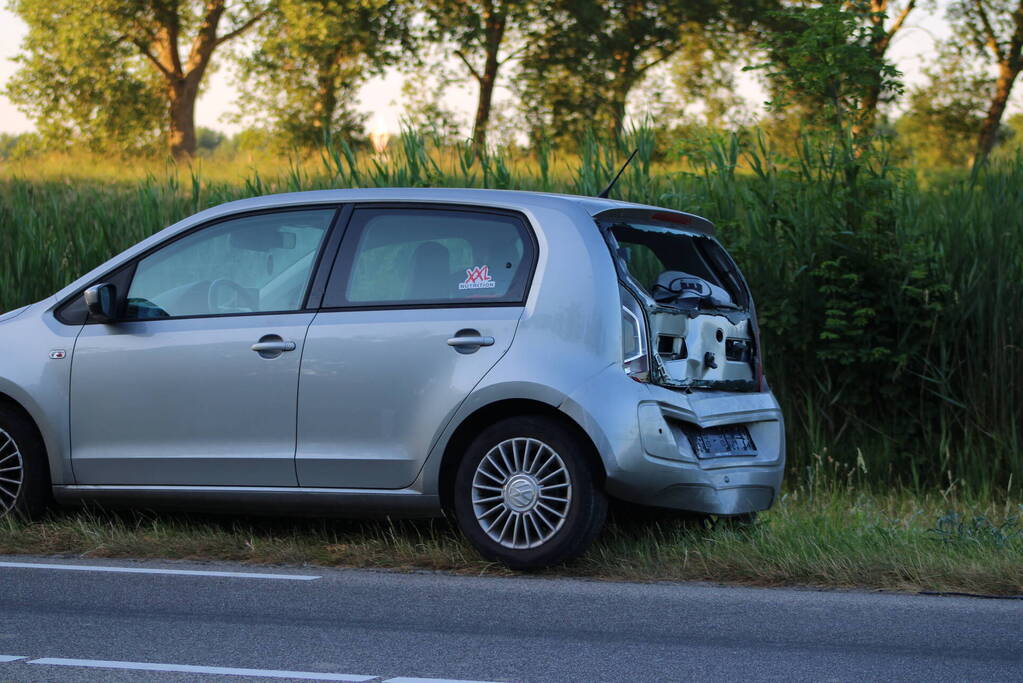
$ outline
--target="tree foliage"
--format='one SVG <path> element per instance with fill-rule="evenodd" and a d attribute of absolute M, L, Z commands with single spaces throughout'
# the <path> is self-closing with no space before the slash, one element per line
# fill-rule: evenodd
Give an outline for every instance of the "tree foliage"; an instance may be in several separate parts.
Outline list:
<path fill-rule="evenodd" d="M 705 0 L 666 0 L 658 3 L 645 0 L 545 0 L 541 13 L 545 20 L 533 29 L 524 58 L 520 89 L 528 102 L 527 108 L 533 127 L 546 129 L 555 138 L 575 138 L 594 125 L 615 134 L 621 131 L 625 119 L 629 94 L 651 69 L 669 59 L 681 49 L 686 37 L 724 20 L 733 5 Z"/>
<path fill-rule="evenodd" d="M 492 111 L 494 92 L 501 68 L 519 53 L 526 27 L 540 8 L 540 4 L 534 0 L 425 0 L 425 12 L 429 23 L 428 34 L 434 42 L 451 43 L 456 56 L 478 88 L 477 104 L 473 124 L 473 140 L 478 145 L 485 145 Z"/>
<path fill-rule="evenodd" d="M 975 64 L 974 60 L 954 45 L 946 44 L 939 48 L 935 62 L 925 70 L 927 82 L 909 90 L 908 111 L 897 121 L 896 128 L 900 141 L 911 150 L 916 160 L 930 167 L 968 164 L 974 154 L 977 134 L 983 121 L 986 108 L 992 96 L 994 83 L 992 78 Z"/>
<path fill-rule="evenodd" d="M 257 0 L 90 0 L 13 0 L 11 7 L 30 28 L 20 56 L 15 59 L 20 65 L 7 90 L 9 97 L 35 120 L 40 130 L 52 141 L 81 137 L 97 147 L 128 149 L 150 146 L 163 137 L 175 157 L 192 156 L 196 150 L 194 105 L 217 47 L 248 30 L 261 17 L 265 7 Z"/>
<path fill-rule="evenodd" d="M 57 148 L 65 147 L 71 140 L 80 139 L 96 149 L 116 149 L 138 151 L 151 147 L 166 131 L 159 77 L 134 45 L 123 38 L 118 26 L 109 21 L 109 12 L 93 3 L 86 4 L 70 0 L 20 0 L 11 6 L 30 28 L 15 62 L 20 66 L 7 85 L 7 96 L 32 119 L 48 144 Z"/>
<path fill-rule="evenodd" d="M 354 109 L 357 88 L 369 77 L 380 73 L 384 67 L 397 61 L 410 40 L 408 6 L 391 0 L 277 0 L 258 30 L 256 50 L 240 59 L 242 90 L 240 104 L 243 112 L 270 124 L 288 145 L 313 146 L 323 143 L 325 136 L 349 136 L 361 130 L 363 118 Z"/>
<path fill-rule="evenodd" d="M 772 92 L 771 107 L 781 109 L 795 104 L 801 106 L 806 118 L 835 130 L 853 132 L 866 129 L 872 120 L 876 104 L 882 98 L 902 93 L 901 75 L 876 46 L 880 24 L 863 18 L 872 16 L 870 3 L 865 0 L 823 0 L 813 5 L 792 7 L 775 12 L 772 30 L 765 33 L 764 49 L 768 62 L 755 67 L 764 71 Z"/>

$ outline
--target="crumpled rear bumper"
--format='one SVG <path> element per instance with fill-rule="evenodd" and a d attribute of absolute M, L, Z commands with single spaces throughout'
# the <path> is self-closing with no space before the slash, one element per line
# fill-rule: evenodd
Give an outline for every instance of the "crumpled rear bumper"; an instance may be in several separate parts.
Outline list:
<path fill-rule="evenodd" d="M 590 381 L 561 407 L 584 427 L 596 444 L 606 468 L 606 490 L 612 496 L 638 504 L 720 515 L 735 515 L 769 509 L 780 492 L 785 462 L 784 423 L 780 408 L 771 392 L 676 391 L 631 380 L 618 368 L 610 368 Z M 696 456 L 682 426 L 687 424 L 702 428 L 736 424 L 746 426 L 756 446 L 756 455 L 701 459 Z"/>

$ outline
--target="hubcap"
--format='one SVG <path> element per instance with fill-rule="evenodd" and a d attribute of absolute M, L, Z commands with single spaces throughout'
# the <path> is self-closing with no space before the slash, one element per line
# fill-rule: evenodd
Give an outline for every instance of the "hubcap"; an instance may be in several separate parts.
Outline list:
<path fill-rule="evenodd" d="M 10 512 L 14 507 L 20 493 L 23 482 L 23 463 L 21 454 L 13 438 L 4 430 L 0 428 L 0 515 Z"/>
<path fill-rule="evenodd" d="M 472 501 L 475 515 L 481 527 L 490 538 L 504 547 L 514 549 L 526 549 L 538 547 L 552 538 L 564 524 L 571 501 L 572 489 L 570 477 L 563 460 L 550 446 L 536 439 L 521 437 L 503 441 L 488 451 L 477 467 L 472 486 Z"/>

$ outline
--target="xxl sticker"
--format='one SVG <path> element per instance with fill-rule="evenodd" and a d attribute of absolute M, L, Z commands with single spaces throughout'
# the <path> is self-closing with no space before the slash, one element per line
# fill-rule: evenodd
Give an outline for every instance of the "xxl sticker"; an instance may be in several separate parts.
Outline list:
<path fill-rule="evenodd" d="M 457 286 L 461 290 L 495 288 L 496 284 L 493 279 L 489 274 L 489 266 L 485 265 L 481 266 L 476 266 L 466 269 L 467 278 Z"/>

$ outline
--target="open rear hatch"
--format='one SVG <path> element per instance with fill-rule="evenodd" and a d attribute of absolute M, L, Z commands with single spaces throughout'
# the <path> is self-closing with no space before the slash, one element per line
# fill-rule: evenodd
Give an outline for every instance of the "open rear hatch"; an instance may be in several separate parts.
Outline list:
<path fill-rule="evenodd" d="M 633 350 L 626 354 L 638 361 L 644 351 L 643 368 L 632 376 L 664 386 L 683 389 L 716 389 L 734 391 L 760 391 L 762 378 L 758 332 L 754 307 L 747 284 L 733 260 L 713 236 L 713 226 L 704 219 L 684 213 L 639 209 L 615 209 L 594 216 L 611 250 L 621 282 L 624 326 L 644 327 L 645 334 L 637 335 Z"/>

